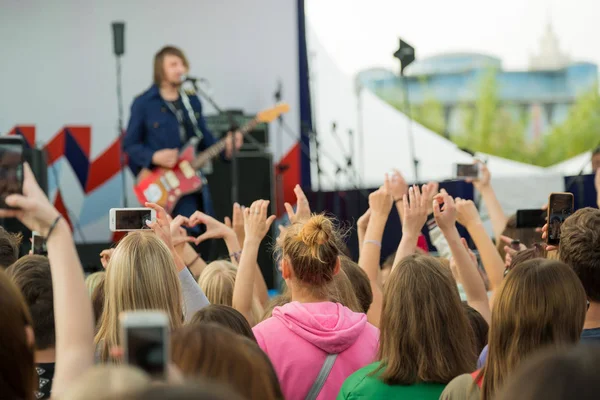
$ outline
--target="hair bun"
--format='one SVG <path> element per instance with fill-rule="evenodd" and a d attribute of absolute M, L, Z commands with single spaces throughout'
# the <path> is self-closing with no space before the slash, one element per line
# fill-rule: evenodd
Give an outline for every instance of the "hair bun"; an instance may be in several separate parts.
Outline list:
<path fill-rule="evenodd" d="M 333 229 L 332 221 L 322 215 L 316 215 L 307 220 L 299 233 L 300 238 L 302 242 L 311 248 L 322 245 L 328 242 L 331 236 Z"/>

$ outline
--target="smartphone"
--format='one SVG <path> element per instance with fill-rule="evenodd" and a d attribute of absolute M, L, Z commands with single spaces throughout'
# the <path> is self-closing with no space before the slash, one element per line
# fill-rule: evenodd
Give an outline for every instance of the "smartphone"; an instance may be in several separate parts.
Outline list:
<path fill-rule="evenodd" d="M 34 231 L 32 233 L 32 253 L 36 255 L 40 255 L 47 256 L 46 239 L 45 237 L 41 236 L 38 232 Z"/>
<path fill-rule="evenodd" d="M 548 221 L 547 244 L 552 245 L 558 245 L 560 241 L 560 228 L 565 219 L 569 217 L 574 211 L 574 197 L 572 193 L 552 193 L 549 198 L 549 203 L 547 215 Z"/>
<path fill-rule="evenodd" d="M 138 230 L 149 229 L 146 221 L 152 221 L 156 220 L 156 214 L 155 210 L 148 208 L 111 208 L 109 211 L 109 223 L 111 232 L 128 231 L 134 231 Z"/>
<path fill-rule="evenodd" d="M 23 171 L 24 155 L 24 140 L 19 136 L 5 136 L 0 138 L 0 208 L 13 208 L 6 205 L 5 200 L 8 195 L 13 194 L 22 194 L 24 172 Z"/>
<path fill-rule="evenodd" d="M 124 353 L 124 362 L 140 368 L 154 378 L 166 378 L 170 351 L 170 329 L 169 318 L 166 313 L 159 311 L 153 311 L 146 310 L 138 311 L 122 312 L 119 317 L 121 333 L 121 341 Z"/>
<path fill-rule="evenodd" d="M 456 178 L 463 180 L 468 178 L 473 179 L 477 179 L 479 176 L 479 164 L 456 164 L 456 168 L 455 173 Z"/>
<path fill-rule="evenodd" d="M 540 209 L 526 209 L 522 210 L 517 210 L 516 217 L 516 228 L 541 228 L 546 223 L 547 211 Z"/>

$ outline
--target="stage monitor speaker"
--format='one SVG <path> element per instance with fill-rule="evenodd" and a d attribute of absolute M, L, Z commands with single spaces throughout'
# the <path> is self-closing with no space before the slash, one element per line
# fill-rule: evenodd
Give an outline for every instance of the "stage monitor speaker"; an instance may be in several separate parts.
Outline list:
<path fill-rule="evenodd" d="M 40 187 L 47 196 L 48 193 L 48 185 L 47 162 L 45 152 L 39 149 L 25 148 L 24 151 L 24 158 L 29 164 Z M 22 224 L 15 218 L 0 219 L 2 225 L 7 231 L 15 233 L 20 232 L 23 236 L 23 242 L 21 243 L 20 254 L 21 255 L 27 254 L 31 246 L 29 239 L 31 236 L 31 231 Z"/>
<path fill-rule="evenodd" d="M 239 152 L 237 161 L 238 169 L 239 201 L 242 206 L 250 206 L 253 201 L 261 199 L 271 201 L 270 208 L 273 212 L 275 205 L 273 201 L 273 167 L 271 154 L 262 152 Z M 219 159 L 213 163 L 213 173 L 208 177 L 216 218 L 222 222 L 226 216 L 231 217 L 232 212 L 231 187 L 231 163 Z M 274 259 L 272 255 L 272 244 L 275 238 L 273 225 L 272 231 L 262 243 L 259 250 L 258 262 L 268 287 L 274 288 Z M 221 240 L 216 247 L 216 258 L 213 253 L 212 259 L 219 259 L 228 258 L 229 254 L 224 244 Z"/>

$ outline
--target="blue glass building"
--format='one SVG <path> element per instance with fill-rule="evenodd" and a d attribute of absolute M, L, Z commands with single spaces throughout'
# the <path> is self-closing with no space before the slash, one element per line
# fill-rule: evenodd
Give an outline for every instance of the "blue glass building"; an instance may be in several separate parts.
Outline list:
<path fill-rule="evenodd" d="M 560 51 L 557 38 L 549 24 L 540 44 L 540 50 L 538 54 L 531 57 L 529 71 L 503 71 L 501 59 L 493 56 L 475 53 L 456 53 L 439 55 L 416 61 L 406 68 L 404 79 L 391 71 L 379 68 L 362 71 L 358 76 L 358 81 L 387 101 L 402 103 L 403 95 L 402 89 L 407 85 L 412 106 L 419 107 L 429 99 L 440 102 L 443 108 L 447 136 L 460 133 L 462 128 L 462 113 L 465 105 L 473 105 L 477 98 L 479 86 L 486 74 L 495 73 L 498 95 L 502 107 L 506 109 L 516 118 L 524 116 L 527 123 L 527 137 L 534 138 L 544 134 L 552 125 L 560 123 L 566 118 L 569 108 L 581 94 L 594 88 L 598 79 L 598 65 L 587 62 L 574 62 Z"/>

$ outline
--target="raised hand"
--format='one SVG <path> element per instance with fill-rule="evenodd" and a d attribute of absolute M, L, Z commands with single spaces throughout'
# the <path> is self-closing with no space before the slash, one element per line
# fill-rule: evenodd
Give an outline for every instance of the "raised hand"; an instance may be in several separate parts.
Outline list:
<path fill-rule="evenodd" d="M 357 227 L 359 231 L 363 231 L 363 233 L 367 229 L 371 214 L 371 209 L 369 208 L 357 221 Z"/>
<path fill-rule="evenodd" d="M 289 203 L 285 203 L 284 205 L 287 212 L 290 223 L 294 224 L 294 223 L 307 220 L 310 218 L 311 212 L 309 203 L 306 196 L 300 186 L 296 185 L 294 188 L 294 192 L 296 196 L 297 204 L 295 212 L 293 208 Z"/>
<path fill-rule="evenodd" d="M 101 262 L 103 268 L 106 269 L 107 266 L 114 251 L 114 248 L 109 248 L 111 249 L 107 249 L 103 250 L 100 254 L 100 258 Z"/>
<path fill-rule="evenodd" d="M 257 200 L 248 208 L 244 209 L 244 222 L 246 239 L 245 240 L 246 243 L 259 244 L 267 234 L 273 221 L 277 218 L 273 215 L 267 217 L 269 201 L 261 200 Z"/>
<path fill-rule="evenodd" d="M 402 225 L 403 235 L 418 236 L 422 228 L 427 221 L 428 211 L 429 188 L 425 185 L 422 193 L 418 186 L 414 185 L 409 188 L 409 193 L 403 197 L 404 216 Z"/>
<path fill-rule="evenodd" d="M 504 246 L 505 256 L 505 265 L 508 269 L 512 262 L 512 258 L 520 251 L 526 250 L 528 248 L 523 244 L 519 242 L 519 251 L 511 247 L 514 240 L 512 238 L 502 235 L 500 237 L 501 241 L 507 245 Z"/>
<path fill-rule="evenodd" d="M 170 229 L 173 245 L 180 255 L 182 255 L 185 244 L 191 242 L 195 242 L 196 238 L 187 235 L 187 231 L 182 226 L 191 226 L 190 222 L 188 218 L 180 215 L 173 219 L 167 215 L 169 221 Z"/>
<path fill-rule="evenodd" d="M 199 224 L 205 225 L 207 231 L 194 240 L 197 244 L 209 239 L 228 239 L 232 237 L 236 237 L 236 234 L 232 228 L 210 216 L 200 211 L 197 211 L 189 218 L 190 226 L 195 226 Z"/>
<path fill-rule="evenodd" d="M 490 186 L 491 176 L 486 164 L 479 160 L 475 160 L 475 164 L 478 164 L 480 172 L 478 179 L 472 179 L 470 178 L 465 181 L 467 182 L 473 183 L 476 189 L 481 192 L 484 189 Z"/>
<path fill-rule="evenodd" d="M 403 198 L 404 195 L 408 193 L 408 185 L 405 180 L 401 173 L 396 169 L 394 169 L 391 175 L 386 174 L 385 178 L 389 184 L 388 189 L 395 202 Z"/>
<path fill-rule="evenodd" d="M 373 192 L 369 195 L 369 207 L 370 213 L 369 218 L 377 216 L 385 216 L 386 219 L 390 212 L 393 205 L 393 198 L 389 190 L 390 184 L 389 180 L 386 178 L 383 185 L 377 190 Z"/>
<path fill-rule="evenodd" d="M 472 226 L 481 222 L 478 210 L 472 200 L 466 200 L 459 198 L 455 198 L 455 205 L 457 212 L 457 219 L 459 223 L 468 229 Z"/>
<path fill-rule="evenodd" d="M 233 208 L 232 215 L 232 219 L 225 217 L 225 225 L 230 228 L 232 228 L 236 235 L 240 244 L 243 243 L 245 237 L 243 212 L 242 208 L 238 203 L 234 203 Z"/>
<path fill-rule="evenodd" d="M 453 198 L 443 189 L 442 192 L 433 199 L 432 203 L 433 213 L 438 227 L 444 232 L 455 227 L 457 216 L 457 212 Z"/>
<path fill-rule="evenodd" d="M 24 162 L 23 167 L 24 176 L 23 181 L 23 194 L 12 194 L 6 197 L 5 201 L 8 206 L 14 207 L 17 209 L 0 209 L 0 217 L 4 218 L 15 217 L 28 228 L 32 231 L 37 231 L 43 236 L 47 236 L 51 225 L 60 214 L 50 202 L 38 184 L 28 164 Z"/>
<path fill-rule="evenodd" d="M 192 237 L 182 236 L 178 234 L 178 230 L 184 223 L 189 225 L 189 219 L 179 216 L 172 222 L 178 221 L 172 229 L 171 218 L 167 213 L 160 205 L 153 203 L 145 203 L 145 206 L 155 210 L 156 212 L 156 221 L 148 221 L 147 224 L 154 232 L 167 246 L 173 253 L 176 253 L 176 247 L 186 242 L 192 242 L 196 239 Z M 173 232 L 175 232 L 175 237 L 173 237 Z"/>

